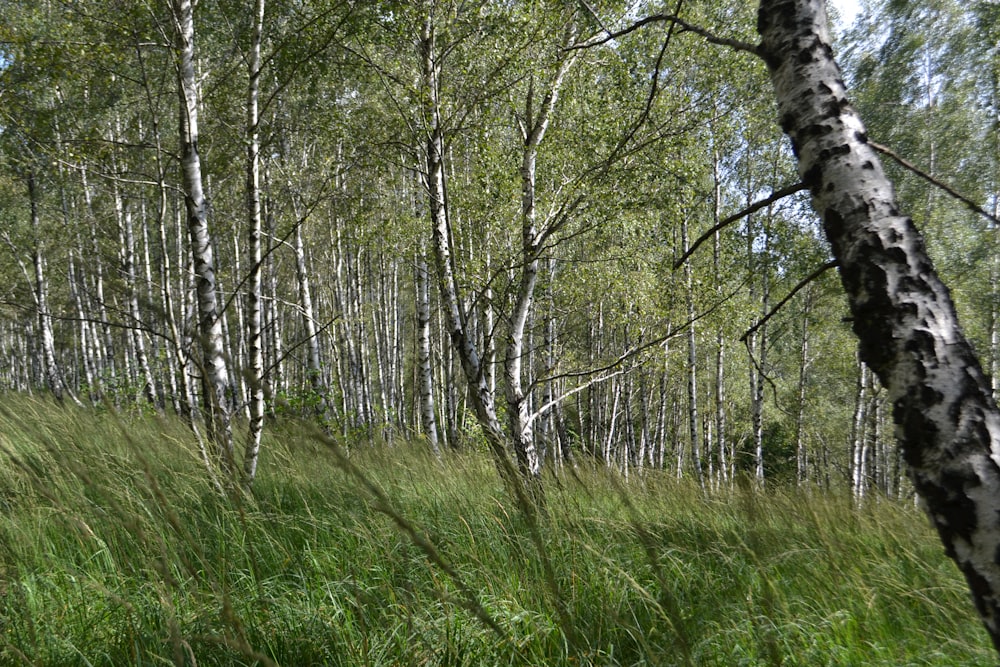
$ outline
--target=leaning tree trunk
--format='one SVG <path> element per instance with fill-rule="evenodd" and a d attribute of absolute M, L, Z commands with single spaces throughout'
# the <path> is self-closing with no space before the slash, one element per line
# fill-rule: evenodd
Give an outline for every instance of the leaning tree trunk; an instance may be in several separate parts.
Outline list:
<path fill-rule="evenodd" d="M 782 127 L 792 140 L 803 181 L 807 184 L 838 263 L 862 357 L 885 386 L 909 472 L 947 551 L 967 578 L 976 606 L 996 648 L 1000 651 L 1000 413 L 980 364 L 960 327 L 948 289 L 938 277 L 913 222 L 898 211 L 892 189 L 858 114 L 848 101 L 841 73 L 832 55 L 824 0 L 761 0 L 758 25 L 762 40 L 759 52 L 769 67 Z"/>
<path fill-rule="evenodd" d="M 218 446 L 223 465 L 231 475 L 234 471 L 234 455 L 230 420 L 229 379 L 224 350 L 221 312 L 219 312 L 213 248 L 207 221 L 207 213 L 198 146 L 198 97 L 195 60 L 193 9 L 191 0 L 173 0 L 174 17 L 178 31 L 178 85 L 180 96 L 180 135 L 184 198 L 194 267 L 199 326 L 198 331 L 202 356 L 200 368 L 206 405 L 209 437 Z"/>

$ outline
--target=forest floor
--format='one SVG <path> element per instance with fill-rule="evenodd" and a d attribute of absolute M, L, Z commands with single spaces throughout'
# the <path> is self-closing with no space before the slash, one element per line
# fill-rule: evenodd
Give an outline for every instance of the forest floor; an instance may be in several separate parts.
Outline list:
<path fill-rule="evenodd" d="M 873 501 L 857 510 L 848 498 L 778 489 L 709 493 L 659 473 L 633 474 L 628 481 L 598 466 L 563 470 L 546 478 L 547 512 L 532 520 L 508 499 L 485 453 L 450 454 L 438 462 L 418 442 L 376 446 L 355 441 L 347 454 L 301 425 L 283 424 L 268 431 L 252 496 L 225 499 L 212 491 L 189 430 L 179 420 L 68 408 L 25 397 L 7 396 L 0 411 L 0 662 L 5 665 L 549 665 L 982 665 L 996 660 L 956 568 L 945 556 L 934 532 L 912 504 Z"/>

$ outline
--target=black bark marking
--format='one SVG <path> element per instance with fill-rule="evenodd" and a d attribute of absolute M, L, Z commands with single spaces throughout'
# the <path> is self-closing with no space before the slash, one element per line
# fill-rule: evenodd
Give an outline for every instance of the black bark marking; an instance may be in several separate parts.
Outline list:
<path fill-rule="evenodd" d="M 803 129 L 800 133 L 801 135 L 811 137 L 819 137 L 827 135 L 834 131 L 833 127 L 826 123 L 815 123 Z"/>
<path fill-rule="evenodd" d="M 968 496 L 970 490 L 981 486 L 981 482 L 972 469 L 958 469 L 945 465 L 939 477 L 939 485 L 946 500 L 935 510 L 935 514 L 943 519 L 947 527 L 949 543 L 953 544 L 956 538 L 971 543 L 978 524 L 975 502 Z M 943 531 L 940 524 L 939 532 Z"/>
<path fill-rule="evenodd" d="M 825 104 L 823 111 L 830 117 L 840 117 L 844 111 L 849 107 L 849 103 L 846 99 L 838 98 L 834 98 Z"/>
<path fill-rule="evenodd" d="M 828 207 L 823 214 L 824 225 L 827 235 L 831 240 L 838 239 L 842 236 L 844 229 L 844 221 L 841 215 L 833 207 Z M 809 181 L 804 178 L 804 182 L 808 185 Z"/>
<path fill-rule="evenodd" d="M 818 156 L 819 161 L 824 162 L 833 157 L 849 154 L 851 152 L 851 148 L 849 144 L 841 144 L 841 145 L 821 150 Z"/>
<path fill-rule="evenodd" d="M 928 407 L 941 403 L 945 396 L 939 391 L 929 386 L 923 386 L 920 390 L 920 399 L 923 404 Z"/>
<path fill-rule="evenodd" d="M 904 346 L 905 351 L 912 354 L 920 360 L 935 358 L 935 338 L 929 331 L 917 329 L 911 332 L 909 337 Z M 926 387 L 919 387 L 922 392 Z"/>
<path fill-rule="evenodd" d="M 988 598 L 992 603 L 992 590 L 987 579 L 977 571 L 971 563 L 965 563 L 961 565 L 961 569 L 972 592 L 975 604 L 981 616 L 993 618 L 996 610 L 990 607 L 987 603 Z"/>
<path fill-rule="evenodd" d="M 821 164 L 815 164 L 803 174 L 803 183 L 812 191 L 818 191 L 822 183 L 822 176 L 823 170 Z"/>
<path fill-rule="evenodd" d="M 884 249 L 885 255 L 890 262 L 906 266 L 908 263 L 908 257 L 906 252 L 901 248 L 897 246 L 890 246 Z"/>

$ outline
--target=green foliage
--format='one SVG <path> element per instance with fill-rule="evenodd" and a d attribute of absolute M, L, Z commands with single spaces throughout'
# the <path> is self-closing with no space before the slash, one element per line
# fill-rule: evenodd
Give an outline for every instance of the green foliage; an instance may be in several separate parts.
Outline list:
<path fill-rule="evenodd" d="M 5 465 L 0 468 L 0 628 L 0 660 L 6 664 L 84 665 L 157 664 L 500 665 L 976 665 L 990 661 L 991 650 L 968 602 L 964 585 L 921 517 L 909 508 L 879 502 L 859 512 L 844 498 L 784 493 L 729 492 L 707 497 L 668 476 L 650 475 L 625 483 L 603 470 L 582 469 L 549 480 L 549 513 L 540 521 L 545 555 L 527 538 L 526 521 L 506 500 L 487 457 L 452 455 L 441 462 L 408 445 L 356 448 L 350 460 L 364 478 L 345 472 L 333 450 L 308 428 L 285 422 L 271 432 L 254 496 L 229 499 L 216 496 L 206 481 L 187 428 L 179 422 L 141 415 L 130 418 L 61 408 L 28 398 L 8 396 L 0 418 Z M 427 542 L 422 547 L 397 528 L 401 523 Z M 477 619 L 475 608 L 491 619 L 499 635 Z"/>

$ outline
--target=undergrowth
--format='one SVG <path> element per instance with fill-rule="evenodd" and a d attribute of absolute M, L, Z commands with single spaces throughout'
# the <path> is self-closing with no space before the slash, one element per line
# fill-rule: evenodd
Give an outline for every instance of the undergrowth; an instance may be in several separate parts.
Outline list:
<path fill-rule="evenodd" d="M 286 424 L 269 430 L 252 496 L 220 498 L 206 478 L 190 433 L 178 420 L 64 408 L 24 397 L 8 396 L 0 416 L 0 663 L 15 665 L 720 665 L 978 665 L 996 661 L 958 573 L 923 517 L 910 507 L 877 501 L 859 511 L 843 498 L 781 490 L 723 492 L 706 496 L 697 488 L 653 472 L 624 481 L 602 468 L 565 470 L 546 478 L 547 512 L 528 519 L 508 498 L 488 457 L 479 453 L 449 454 L 439 462 L 416 443 L 377 446 L 357 441 L 340 450 L 305 428 Z M 531 539 L 527 521 L 537 520 L 542 543 Z"/>

